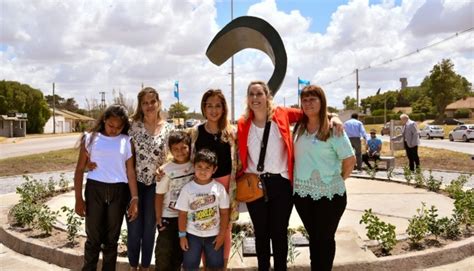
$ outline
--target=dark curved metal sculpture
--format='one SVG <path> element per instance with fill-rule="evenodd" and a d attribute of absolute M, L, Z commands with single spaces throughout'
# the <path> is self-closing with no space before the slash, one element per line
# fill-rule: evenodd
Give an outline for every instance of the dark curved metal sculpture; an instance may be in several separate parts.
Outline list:
<path fill-rule="evenodd" d="M 267 54 L 274 64 L 274 71 L 270 79 L 267 83 L 274 97 L 283 81 L 286 74 L 287 64 L 287 57 L 285 48 L 282 40 L 278 33 L 269 23 L 262 19 L 250 16 L 242 16 L 233 20 L 220 31 L 216 35 L 207 48 L 206 54 L 211 62 L 219 66 L 225 62 L 236 53 L 247 48 L 252 48 L 260 50 Z"/>

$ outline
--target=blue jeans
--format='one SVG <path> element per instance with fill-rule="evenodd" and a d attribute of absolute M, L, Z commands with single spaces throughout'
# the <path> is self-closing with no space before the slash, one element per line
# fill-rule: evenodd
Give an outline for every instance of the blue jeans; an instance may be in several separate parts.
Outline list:
<path fill-rule="evenodd" d="M 137 182 L 139 200 L 139 204 L 138 208 L 139 212 L 137 219 L 131 222 L 127 221 L 128 232 L 127 245 L 127 252 L 130 266 L 137 267 L 139 262 L 140 251 L 141 249 L 141 266 L 146 268 L 150 266 L 153 251 L 156 229 L 155 210 L 154 205 L 155 191 L 156 183 L 148 186 L 140 182 Z"/>
<path fill-rule="evenodd" d="M 187 236 L 189 248 L 188 251 L 184 251 L 183 256 L 183 268 L 186 270 L 199 270 L 202 252 L 204 252 L 206 263 L 206 269 L 216 269 L 223 268 L 224 264 L 224 247 L 222 246 L 217 250 L 214 249 L 214 242 L 217 236 L 205 237 L 201 237 L 193 235 L 188 233 Z"/>

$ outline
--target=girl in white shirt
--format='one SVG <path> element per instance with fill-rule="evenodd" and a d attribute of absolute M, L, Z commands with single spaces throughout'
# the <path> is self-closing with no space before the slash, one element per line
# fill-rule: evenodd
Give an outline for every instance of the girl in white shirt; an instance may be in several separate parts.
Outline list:
<path fill-rule="evenodd" d="M 124 214 L 129 206 L 127 214 L 128 220 L 134 220 L 138 214 L 137 204 L 138 200 L 136 179 L 130 139 L 127 134 L 130 126 L 126 110 L 122 105 L 113 105 L 108 107 L 91 130 L 82 137 L 78 162 L 76 168 L 74 180 L 75 194 L 75 212 L 85 218 L 87 239 L 85 246 L 83 270 L 96 270 L 100 251 L 103 253 L 103 270 L 115 270 L 117 255 L 117 245 Z M 85 191 L 85 201 L 82 194 L 83 175 L 89 160 L 94 169 L 88 171 Z"/>

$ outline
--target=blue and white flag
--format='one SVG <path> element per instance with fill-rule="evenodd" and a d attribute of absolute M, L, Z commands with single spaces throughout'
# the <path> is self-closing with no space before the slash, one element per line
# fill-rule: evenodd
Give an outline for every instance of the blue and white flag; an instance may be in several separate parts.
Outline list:
<path fill-rule="evenodd" d="M 308 80 L 304 80 L 298 77 L 298 97 L 301 93 L 301 91 L 304 86 L 306 86 L 310 85 L 310 81 Z"/>
<path fill-rule="evenodd" d="M 175 81 L 174 86 L 174 97 L 178 99 L 179 101 L 179 81 Z"/>

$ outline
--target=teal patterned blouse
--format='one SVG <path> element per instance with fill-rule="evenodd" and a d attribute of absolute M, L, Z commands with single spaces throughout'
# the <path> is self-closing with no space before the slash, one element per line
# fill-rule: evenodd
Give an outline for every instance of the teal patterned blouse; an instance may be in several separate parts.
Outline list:
<path fill-rule="evenodd" d="M 310 196 L 314 200 L 318 200 L 326 196 L 330 201 L 336 194 L 342 196 L 346 190 L 344 181 L 341 175 L 342 169 L 342 160 L 355 154 L 346 133 L 339 137 L 331 135 L 325 142 L 317 139 L 314 134 L 309 134 L 305 132 L 295 139 L 295 160 L 294 183 L 294 193 L 302 197 Z"/>

